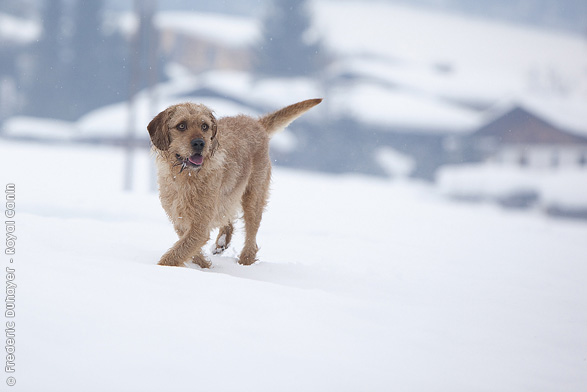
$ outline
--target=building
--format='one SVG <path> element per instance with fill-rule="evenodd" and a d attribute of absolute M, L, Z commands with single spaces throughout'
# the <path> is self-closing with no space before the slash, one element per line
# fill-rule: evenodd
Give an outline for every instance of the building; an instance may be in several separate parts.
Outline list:
<path fill-rule="evenodd" d="M 562 129 L 521 106 L 515 105 L 493 117 L 476 130 L 466 137 L 462 144 L 462 149 L 461 153 L 465 161 L 489 161 L 518 166 L 536 168 L 587 167 L 587 138 Z"/>
<path fill-rule="evenodd" d="M 212 70 L 236 70 L 249 71 L 253 62 L 251 47 L 258 38 L 259 34 L 259 29 L 255 20 L 249 18 L 227 15 L 196 12 L 168 12 L 160 12 L 155 19 L 155 23 L 161 35 L 161 51 L 166 56 L 167 60 L 181 65 L 196 74 L 203 71 Z"/>

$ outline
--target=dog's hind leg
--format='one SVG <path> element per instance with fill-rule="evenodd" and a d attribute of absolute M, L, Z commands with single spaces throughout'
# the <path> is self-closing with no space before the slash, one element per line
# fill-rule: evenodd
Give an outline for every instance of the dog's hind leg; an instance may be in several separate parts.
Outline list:
<path fill-rule="evenodd" d="M 212 252 L 214 255 L 218 255 L 222 253 L 227 249 L 230 244 L 234 230 L 233 223 L 229 222 L 228 224 L 220 229 L 216 242 L 215 247 Z"/>
<path fill-rule="evenodd" d="M 257 261 L 256 256 L 258 249 L 256 241 L 256 236 L 261 222 L 262 214 L 267 203 L 270 172 L 268 170 L 266 180 L 261 185 L 257 182 L 255 186 L 248 188 L 245 192 L 242 199 L 242 205 L 244 214 L 245 228 L 245 243 L 238 262 L 243 265 L 250 265 Z"/>

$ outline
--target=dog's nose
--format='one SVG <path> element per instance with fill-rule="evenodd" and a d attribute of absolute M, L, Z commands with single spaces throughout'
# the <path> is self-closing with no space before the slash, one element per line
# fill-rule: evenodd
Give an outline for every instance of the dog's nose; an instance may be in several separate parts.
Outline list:
<path fill-rule="evenodd" d="M 192 139 L 191 144 L 192 148 L 197 151 L 202 151 L 205 145 L 205 141 L 202 138 Z"/>

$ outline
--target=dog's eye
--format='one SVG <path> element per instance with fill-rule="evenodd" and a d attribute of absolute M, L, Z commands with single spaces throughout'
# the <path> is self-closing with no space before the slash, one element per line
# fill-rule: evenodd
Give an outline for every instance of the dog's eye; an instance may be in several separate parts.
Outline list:
<path fill-rule="evenodd" d="M 204 123 L 201 125 L 201 129 L 204 131 L 207 131 L 209 128 L 208 124 Z"/>
<path fill-rule="evenodd" d="M 181 122 L 183 123 L 178 124 L 176 128 L 181 131 L 187 130 L 186 129 L 187 127 L 185 123 Z"/>

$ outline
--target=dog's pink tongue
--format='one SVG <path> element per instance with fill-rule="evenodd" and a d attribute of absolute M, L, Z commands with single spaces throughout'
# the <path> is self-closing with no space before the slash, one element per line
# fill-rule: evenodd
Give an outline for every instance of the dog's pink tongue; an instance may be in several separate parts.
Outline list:
<path fill-rule="evenodd" d="M 196 155 L 193 155 L 188 158 L 191 163 L 197 165 L 201 165 L 203 162 L 203 156 L 198 154 L 194 154 Z"/>

